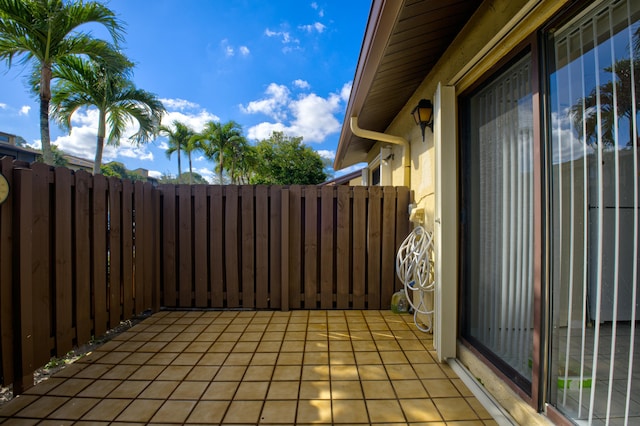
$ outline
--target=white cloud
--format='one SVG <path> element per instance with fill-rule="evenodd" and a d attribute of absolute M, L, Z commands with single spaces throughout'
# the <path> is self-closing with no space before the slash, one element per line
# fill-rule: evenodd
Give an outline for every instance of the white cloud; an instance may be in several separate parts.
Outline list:
<path fill-rule="evenodd" d="M 194 162 L 198 162 L 207 161 L 207 158 L 205 156 L 201 155 L 201 156 L 196 157 L 198 158 L 193 159 Z"/>
<path fill-rule="evenodd" d="M 291 51 L 300 49 L 299 45 L 300 41 L 296 38 L 292 37 L 288 31 L 273 31 L 268 28 L 265 31 L 265 35 L 268 37 L 273 37 L 280 38 L 281 42 L 286 46 L 281 50 L 285 53 L 291 52 Z"/>
<path fill-rule="evenodd" d="M 263 113 L 271 118 L 276 122 L 263 122 L 248 129 L 248 138 L 260 140 L 268 138 L 273 131 L 281 131 L 290 136 L 302 136 L 305 142 L 323 142 L 330 135 L 340 131 L 341 125 L 335 114 L 344 109 L 344 92 L 348 90 L 343 87 L 339 93 L 331 93 L 325 98 L 313 93 L 304 94 L 295 99 L 291 99 L 289 89 L 285 86 L 272 83 L 266 91 L 267 98 L 251 102 L 246 108 L 241 106 L 242 110 L 246 113 Z"/>
<path fill-rule="evenodd" d="M 330 160 L 334 160 L 336 154 L 335 151 L 331 150 L 317 150 L 317 153 L 324 159 Z"/>
<path fill-rule="evenodd" d="M 275 83 L 271 83 L 267 88 L 265 92 L 267 97 L 263 99 L 249 102 L 249 104 L 245 107 L 241 105 L 240 107 L 243 112 L 251 114 L 256 113 L 262 113 L 276 120 L 284 120 L 286 117 L 286 107 L 290 100 L 290 90 L 284 85 L 279 85 Z"/>
<path fill-rule="evenodd" d="M 311 87 L 309 83 L 307 81 L 300 79 L 296 79 L 293 83 L 295 86 L 301 89 L 308 89 Z"/>
<path fill-rule="evenodd" d="M 319 22 L 314 22 L 316 23 L 305 25 L 303 25 L 299 26 L 299 28 L 309 33 L 316 31 L 321 34 L 326 29 L 325 25 Z"/>
<path fill-rule="evenodd" d="M 344 84 L 340 92 L 340 96 L 341 98 L 344 102 L 348 102 L 351 93 L 352 87 L 352 82 L 349 82 Z"/>
<path fill-rule="evenodd" d="M 29 114 L 31 107 L 26 105 L 20 108 L 19 115 L 26 116 Z"/>
<path fill-rule="evenodd" d="M 240 49 L 240 53 L 244 56 L 248 56 L 250 53 L 250 51 L 248 47 L 246 46 L 240 46 L 239 51 Z"/>
<path fill-rule="evenodd" d="M 324 10 L 320 8 L 316 2 L 312 2 L 310 6 L 315 10 L 317 10 L 320 17 L 323 17 L 324 15 Z"/>
<path fill-rule="evenodd" d="M 158 144 L 158 148 L 164 151 L 165 151 L 170 148 L 169 147 L 168 143 L 165 141 L 163 141 Z"/>
<path fill-rule="evenodd" d="M 361 170 L 366 167 L 367 167 L 367 163 L 359 163 L 354 165 L 335 171 L 335 177 L 339 177 L 356 171 Z"/>
<path fill-rule="evenodd" d="M 236 52 L 236 48 L 229 43 L 228 39 L 224 39 L 220 41 L 220 45 L 223 50 L 226 57 L 231 57 L 235 56 Z M 237 48 L 241 56 L 248 56 L 250 53 L 249 47 L 242 45 Z"/>
<path fill-rule="evenodd" d="M 162 177 L 162 173 L 159 171 L 153 170 L 149 170 L 148 173 L 149 176 L 153 178 L 158 179 Z"/>
<path fill-rule="evenodd" d="M 211 168 L 198 168 L 200 169 L 195 169 L 194 172 L 199 174 L 200 175 L 210 183 L 214 183 L 218 181 L 217 176 L 216 176 Z"/>
<path fill-rule="evenodd" d="M 234 49 L 230 46 L 226 46 L 225 49 L 225 55 L 229 57 L 232 56 L 234 56 Z"/>
<path fill-rule="evenodd" d="M 175 99 L 170 99 L 162 98 L 160 100 L 167 109 L 177 109 L 181 110 L 188 109 L 196 109 L 200 106 L 198 104 L 185 100 L 177 98 Z"/>
<path fill-rule="evenodd" d="M 0 109 L 5 109 L 7 108 L 7 104 L 3 103 L 0 103 Z"/>

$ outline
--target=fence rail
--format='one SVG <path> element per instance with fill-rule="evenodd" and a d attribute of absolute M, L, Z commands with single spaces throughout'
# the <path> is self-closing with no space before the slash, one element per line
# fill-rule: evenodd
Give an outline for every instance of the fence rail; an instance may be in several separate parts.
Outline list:
<path fill-rule="evenodd" d="M 0 383 L 13 385 L 17 394 L 33 385 L 33 370 L 47 363 L 51 356 L 58 356 L 144 311 L 165 308 L 237 309 L 383 309 L 389 306 L 391 295 L 399 285 L 394 272 L 395 252 L 409 230 L 407 207 L 410 195 L 407 188 L 382 187 L 252 186 L 159 185 L 91 175 L 85 172 L 12 161 L 6 158 L 0 160 L 0 170 L 10 183 L 11 196 L 0 208 Z"/>

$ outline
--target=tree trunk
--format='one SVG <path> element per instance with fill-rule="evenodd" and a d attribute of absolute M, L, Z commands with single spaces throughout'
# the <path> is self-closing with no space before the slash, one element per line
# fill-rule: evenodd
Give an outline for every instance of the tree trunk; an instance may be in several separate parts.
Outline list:
<path fill-rule="evenodd" d="M 49 165 L 53 165 L 54 161 L 50 143 L 49 113 L 49 109 L 51 96 L 50 84 L 52 76 L 51 68 L 49 65 L 43 64 L 41 70 L 40 95 L 40 119 L 41 141 L 43 157 L 44 162 Z"/>
<path fill-rule="evenodd" d="M 223 157 L 223 152 L 221 148 L 219 156 L 219 184 L 222 185 L 223 183 L 223 166 L 224 162 Z"/>
<path fill-rule="evenodd" d="M 99 118 L 97 139 L 95 161 L 94 160 L 93 174 L 96 175 L 101 174 L 101 166 L 104 144 L 105 137 L 106 131 L 106 113 L 99 109 Z"/>
<path fill-rule="evenodd" d="M 189 180 L 189 184 L 192 185 L 193 176 L 192 167 L 192 161 L 191 152 L 188 153 L 189 167 L 189 173 L 190 171 Z"/>
<path fill-rule="evenodd" d="M 180 183 L 181 183 L 181 173 L 182 175 L 181 168 L 181 156 L 180 143 L 178 140 L 177 144 L 177 148 L 178 164 L 178 175 L 177 182 Z"/>

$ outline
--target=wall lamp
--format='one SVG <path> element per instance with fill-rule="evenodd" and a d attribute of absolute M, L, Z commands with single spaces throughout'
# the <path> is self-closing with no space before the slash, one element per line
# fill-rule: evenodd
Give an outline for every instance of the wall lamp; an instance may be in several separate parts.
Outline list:
<path fill-rule="evenodd" d="M 417 125 L 421 126 L 422 137 L 424 143 L 425 137 L 425 128 L 429 127 L 433 133 L 433 106 L 431 101 L 426 99 L 421 99 L 416 107 L 412 110 L 412 114 Z"/>

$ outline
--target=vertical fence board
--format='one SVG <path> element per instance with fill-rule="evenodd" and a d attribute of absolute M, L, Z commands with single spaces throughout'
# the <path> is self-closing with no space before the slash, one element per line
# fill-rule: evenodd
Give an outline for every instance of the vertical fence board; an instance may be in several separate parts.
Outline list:
<path fill-rule="evenodd" d="M 352 224 L 353 234 L 353 250 L 352 254 L 353 268 L 353 288 L 352 292 L 353 304 L 354 309 L 365 309 L 366 283 L 366 222 L 367 216 L 366 212 L 367 208 L 366 203 L 367 191 L 365 187 L 354 187 L 353 214 Z"/>
<path fill-rule="evenodd" d="M 304 231 L 305 235 L 304 240 L 304 305 L 305 309 L 317 309 L 318 280 L 318 218 L 317 209 L 318 201 L 317 186 L 304 186 L 304 192 L 305 214 Z"/>
<path fill-rule="evenodd" d="M 33 216 L 33 200 L 31 195 L 32 187 L 32 170 L 17 169 L 14 174 L 15 189 L 18 195 L 16 202 L 13 206 L 15 210 L 17 238 L 15 242 L 14 251 L 18 256 L 16 287 L 14 291 L 18 294 L 17 301 L 18 314 L 17 323 L 19 363 L 15 373 L 14 390 L 19 394 L 33 386 L 34 356 L 33 332 L 34 326 L 33 298 L 32 287 L 33 283 L 32 268 L 32 258 L 33 236 L 32 232 Z"/>
<path fill-rule="evenodd" d="M 193 185 L 194 199 L 194 254 L 194 274 L 195 296 L 195 307 L 203 308 L 208 306 L 208 276 L 207 259 L 208 251 L 207 218 L 207 203 L 206 186 L 202 185 Z"/>
<path fill-rule="evenodd" d="M 368 229 L 368 253 L 367 260 L 368 264 L 367 279 L 368 300 L 367 307 L 370 309 L 380 309 L 381 285 L 380 271 L 381 267 L 381 215 L 382 187 L 369 187 L 368 220 L 369 224 Z"/>
<path fill-rule="evenodd" d="M 321 225 L 320 250 L 321 254 L 319 267 L 320 265 L 321 309 L 329 309 L 333 307 L 334 281 L 335 264 L 336 248 L 334 244 L 334 213 L 335 187 L 331 186 L 323 186 L 321 189 Z"/>
<path fill-rule="evenodd" d="M 50 206 L 51 201 L 50 186 L 52 175 L 51 167 L 43 163 L 35 163 L 31 166 L 33 171 L 32 188 L 33 208 L 33 219 L 32 232 L 38 243 L 33 246 L 33 303 L 34 320 L 37 325 L 34 329 L 34 343 L 35 347 L 34 360 L 35 365 L 40 366 L 45 364 L 50 360 L 53 343 L 52 338 L 55 332 L 53 328 L 53 315 L 51 279 L 51 239 L 53 227 L 50 218 L 51 211 Z M 79 277 L 89 273 L 89 252 L 87 248 L 83 258 L 86 262 L 78 272 Z M 82 327 L 88 329 L 90 338 L 91 325 L 90 318 L 90 292 L 88 298 L 85 302 L 84 311 L 88 312 L 87 324 Z M 83 236 L 88 242 L 91 238 L 87 228 Z M 86 278 L 86 286 L 89 286 L 90 278 Z M 84 218 L 88 227 L 89 216 Z"/>
<path fill-rule="evenodd" d="M 136 181 L 134 184 L 134 202 L 133 206 L 134 212 L 135 229 L 134 240 L 134 268 L 135 272 L 134 279 L 134 286 L 135 312 L 140 313 L 144 311 L 144 286 L 146 281 L 144 266 L 144 245 L 146 226 L 144 222 L 144 190 L 142 181 Z"/>
<path fill-rule="evenodd" d="M 269 218 L 270 220 L 269 210 L 268 187 L 261 185 L 255 187 L 255 221 L 256 226 L 255 231 L 255 251 L 256 255 L 255 260 L 256 294 L 255 298 L 256 302 L 256 308 L 261 309 L 265 309 L 269 307 Z"/>
<path fill-rule="evenodd" d="M 150 290 L 152 294 L 151 308 L 153 312 L 158 312 L 161 308 L 161 269 L 160 244 L 161 240 L 160 201 L 160 192 L 155 189 L 151 184 L 148 184 L 148 190 L 150 195 L 152 208 L 150 212 L 153 222 L 153 226 L 152 239 L 151 243 L 153 248 L 149 267 L 152 274 L 152 285 Z"/>
<path fill-rule="evenodd" d="M 411 198 L 410 190 L 406 187 L 396 187 L 397 200 L 396 207 L 396 230 L 394 252 L 395 254 L 399 250 L 400 246 L 410 231 L 410 227 L 408 206 Z M 396 291 L 401 290 L 403 286 L 397 274 L 394 274 L 395 280 L 394 290 Z"/>
<path fill-rule="evenodd" d="M 93 193 L 93 239 L 92 243 L 93 249 L 93 291 L 94 325 L 94 334 L 99 337 L 106 332 L 107 321 L 106 300 L 107 253 L 106 242 L 107 222 L 106 199 L 107 182 L 105 177 L 101 175 L 94 176 Z"/>
<path fill-rule="evenodd" d="M 177 297 L 176 258 L 176 198 L 175 185 L 163 185 L 161 189 L 163 193 L 163 200 L 162 204 L 163 212 L 162 254 L 163 270 L 163 284 L 164 306 L 169 307 L 173 307 L 177 306 Z"/>
<path fill-rule="evenodd" d="M 121 214 L 122 210 L 121 195 L 121 180 L 114 177 L 108 178 L 109 194 L 109 266 L 108 268 L 109 280 L 108 286 L 109 290 L 109 327 L 112 328 L 119 324 L 121 317 L 121 267 L 122 251 L 121 244 L 122 240 L 121 223 Z"/>
<path fill-rule="evenodd" d="M 79 344 L 90 341 L 91 336 L 91 276 L 90 261 L 91 233 L 90 220 L 91 216 L 90 205 L 90 187 L 91 177 L 86 171 L 75 172 L 75 210 L 74 214 L 75 256 L 75 272 L 76 299 L 75 303 L 77 339 Z M 47 313 L 49 303 L 43 301 L 42 307 L 47 306 Z M 48 296 L 48 287 L 46 291 Z M 49 336 L 47 332 L 47 341 Z"/>
<path fill-rule="evenodd" d="M 13 297 L 13 250 L 12 245 L 14 228 L 13 227 L 13 204 L 16 197 L 14 193 L 13 166 L 10 158 L 0 159 L 0 171 L 7 180 L 10 187 L 10 194 L 6 202 L 0 205 L 0 347 L 2 351 L 2 382 L 4 386 L 13 382 L 14 353 L 16 352 L 14 348 L 13 318 L 14 314 Z"/>
<path fill-rule="evenodd" d="M 351 216 L 350 199 L 350 188 L 345 186 L 338 186 L 337 191 L 337 209 L 336 216 L 337 220 L 336 247 L 336 307 L 339 309 L 345 309 L 349 308 L 349 302 L 351 275 L 351 262 L 350 237 L 351 227 L 350 220 Z"/>
<path fill-rule="evenodd" d="M 133 183 L 129 180 L 122 180 L 122 226 L 121 230 L 122 240 L 122 283 L 123 307 L 124 319 L 129 318 L 135 314 L 134 305 L 133 283 L 134 265 L 133 239 L 134 235 L 133 212 Z"/>
<path fill-rule="evenodd" d="M 382 244 L 382 262 L 381 275 L 382 284 L 380 309 L 389 309 L 391 300 L 395 287 L 395 266 L 394 262 L 395 258 L 395 230 L 396 222 L 395 218 L 396 208 L 396 195 L 395 188 L 391 187 L 383 187 L 383 221 Z"/>
<path fill-rule="evenodd" d="M 255 211 L 254 204 L 253 186 L 241 186 L 241 194 L 242 202 L 241 206 L 242 250 L 242 306 L 245 308 L 255 308 L 255 273 L 254 269 L 255 263 L 254 253 L 255 241 L 254 218 Z"/>
<path fill-rule="evenodd" d="M 55 286 L 56 354 L 60 356 L 71 350 L 73 346 L 73 336 L 72 332 L 73 312 L 72 262 L 71 241 L 72 230 L 71 221 L 71 170 L 59 167 L 55 171 L 55 197 L 54 201 L 55 207 Z"/>
<path fill-rule="evenodd" d="M 225 239 L 225 258 L 226 280 L 226 293 L 227 307 L 232 308 L 236 308 L 241 307 L 239 298 L 240 282 L 240 278 L 238 266 L 239 265 L 238 226 L 238 186 L 226 186 L 225 191 L 226 198 L 225 205 L 225 221 L 224 225 Z"/>
<path fill-rule="evenodd" d="M 191 186 L 184 184 L 178 186 L 178 194 L 179 237 L 178 241 L 179 263 L 178 271 L 179 283 L 179 305 L 185 307 L 192 307 L 192 291 L 193 287 L 192 266 L 192 211 Z"/>
<path fill-rule="evenodd" d="M 154 280 L 155 278 L 153 273 L 154 269 L 153 261 L 155 250 L 155 244 L 154 240 L 156 223 L 154 219 L 155 217 L 153 210 L 154 205 L 152 192 L 155 190 L 150 183 L 145 182 L 143 185 L 143 203 L 144 207 L 143 214 L 144 233 L 143 258 L 144 277 L 143 288 L 143 310 L 151 309 L 154 305 L 153 296 Z"/>
<path fill-rule="evenodd" d="M 270 232 L 269 248 L 268 252 L 269 262 L 269 278 L 270 308 L 277 309 L 282 307 L 282 286 L 281 282 L 283 278 L 281 261 L 283 241 L 282 236 L 283 213 L 282 200 L 282 187 L 273 185 L 270 189 L 270 204 L 269 208 Z"/>
<path fill-rule="evenodd" d="M 224 254 L 223 245 L 224 239 L 223 216 L 223 195 L 221 186 L 218 185 L 210 187 L 210 192 L 209 209 L 211 217 L 210 230 L 210 236 L 209 238 L 211 247 L 210 251 L 211 285 L 211 306 L 215 308 L 222 308 L 224 305 Z"/>
<path fill-rule="evenodd" d="M 281 196 L 281 210 L 282 214 L 281 218 L 282 222 L 281 229 L 281 272 L 282 276 L 281 299 L 281 311 L 288 311 L 291 306 L 289 299 L 291 282 L 290 284 L 290 270 L 289 266 L 290 258 L 290 229 L 289 225 L 290 221 L 290 193 L 288 189 L 282 189 Z"/>
<path fill-rule="evenodd" d="M 304 290 L 301 287 L 302 280 L 301 278 L 302 270 L 301 266 L 303 261 L 302 254 L 303 228 L 302 230 L 302 188 L 298 185 L 292 185 L 289 190 L 289 220 L 288 222 L 290 227 L 289 236 L 289 307 L 297 309 L 301 308 L 301 294 Z"/>

